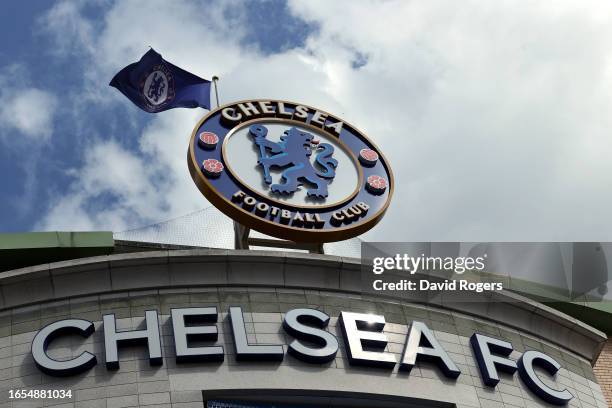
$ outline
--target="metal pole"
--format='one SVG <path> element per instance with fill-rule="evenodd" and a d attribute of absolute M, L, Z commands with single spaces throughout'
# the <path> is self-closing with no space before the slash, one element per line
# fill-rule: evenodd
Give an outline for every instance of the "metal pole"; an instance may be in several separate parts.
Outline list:
<path fill-rule="evenodd" d="M 217 76 L 213 76 L 212 79 L 214 86 L 215 93 L 216 99 L 216 106 L 218 109 L 219 105 L 219 98 L 218 91 L 217 82 L 219 79 L 219 77 Z"/>

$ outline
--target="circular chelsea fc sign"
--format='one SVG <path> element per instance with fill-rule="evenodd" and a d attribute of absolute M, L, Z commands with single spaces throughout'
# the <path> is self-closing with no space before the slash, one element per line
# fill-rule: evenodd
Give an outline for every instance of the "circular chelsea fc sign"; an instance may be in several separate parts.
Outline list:
<path fill-rule="evenodd" d="M 298 242 L 326 242 L 344 240 L 361 234 L 373 227 L 381 218 L 389 205 L 393 191 L 393 176 L 389 165 L 384 156 L 368 138 L 351 125 L 323 111 L 298 103 L 270 100 L 253 100 L 232 103 L 213 110 L 196 125 L 191 138 L 188 154 L 188 164 L 193 180 L 206 198 L 227 215 L 243 225 L 269 235 Z"/>

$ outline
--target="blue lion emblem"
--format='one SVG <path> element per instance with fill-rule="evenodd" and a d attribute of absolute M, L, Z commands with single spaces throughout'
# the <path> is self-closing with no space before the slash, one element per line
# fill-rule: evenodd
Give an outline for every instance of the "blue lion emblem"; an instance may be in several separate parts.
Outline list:
<path fill-rule="evenodd" d="M 156 102 L 158 102 L 165 88 L 165 82 L 163 76 L 158 74 L 158 72 L 155 72 L 148 90 L 147 96 Z"/>
<path fill-rule="evenodd" d="M 310 160 L 314 135 L 293 127 L 285 131 L 278 143 L 265 139 L 269 129 L 261 125 L 252 125 L 249 129 L 250 134 L 259 148 L 259 158 L 258 163 L 263 169 L 265 183 L 271 184 L 270 167 L 287 168 L 283 171 L 280 184 L 272 184 L 270 188 L 273 192 L 281 194 L 292 194 L 305 182 L 316 187 L 307 190 L 307 197 L 324 198 L 328 196 L 328 184 L 335 176 L 335 170 L 338 164 L 337 160 L 333 158 L 334 148 L 331 144 L 324 143 L 318 144 L 318 149 L 322 150 L 317 154 L 315 162 L 320 169 L 315 169 Z M 268 150 L 272 155 L 266 155 Z"/>

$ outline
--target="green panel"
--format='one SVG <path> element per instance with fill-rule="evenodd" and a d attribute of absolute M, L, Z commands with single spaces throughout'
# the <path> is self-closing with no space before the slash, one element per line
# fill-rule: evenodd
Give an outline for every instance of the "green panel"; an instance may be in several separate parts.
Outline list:
<path fill-rule="evenodd" d="M 21 233 L 8 233 L 0 234 L 0 271 L 4 271 L 23 267 L 79 258 L 109 254 L 113 252 L 114 244 L 112 232 L 107 231 L 99 232 L 43 232 Z"/>
<path fill-rule="evenodd" d="M 592 301 L 588 301 L 587 295 L 583 295 L 572 300 L 570 291 L 567 289 L 555 287 L 527 280 L 498 275 L 488 272 L 479 272 L 467 271 L 462 278 L 472 281 L 496 281 L 503 282 L 504 288 L 508 290 L 519 294 L 558 310 L 575 318 L 612 336 L 612 302 L 604 300 Z"/>
<path fill-rule="evenodd" d="M 604 332 L 608 335 L 612 335 L 612 315 L 611 311 L 612 307 L 612 303 L 608 301 L 603 301 L 601 302 L 578 303 L 564 302 L 544 302 L 546 305 L 565 313 L 583 322 Z"/>
<path fill-rule="evenodd" d="M 105 231 L 99 232 L 41 232 L 19 233 L 4 233 L 0 234 L 0 250 L 13 249 L 48 248 L 57 247 L 68 248 L 91 247 L 113 247 L 114 243 L 112 232 Z"/>

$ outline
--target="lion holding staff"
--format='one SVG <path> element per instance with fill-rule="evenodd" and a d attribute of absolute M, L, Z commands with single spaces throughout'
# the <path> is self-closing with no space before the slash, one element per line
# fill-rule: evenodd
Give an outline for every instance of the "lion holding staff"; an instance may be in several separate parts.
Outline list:
<path fill-rule="evenodd" d="M 286 130 L 278 143 L 271 141 L 266 138 L 268 131 L 264 125 L 252 125 L 249 129 L 249 133 L 254 139 L 260 153 L 258 161 L 264 171 L 264 180 L 267 184 L 271 184 L 271 191 L 281 194 L 293 194 L 304 182 L 316 187 L 307 190 L 307 197 L 324 198 L 328 196 L 328 184 L 335 176 L 335 170 L 338 164 L 337 160 L 333 158 L 334 148 L 331 144 L 315 141 L 313 135 L 295 127 Z M 286 168 L 281 175 L 281 184 L 272 184 L 272 179 L 270 175 L 270 168 Z M 317 169 L 311 164 L 312 145 L 316 145 L 319 151 L 314 162 L 321 168 Z"/>

